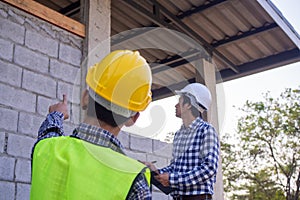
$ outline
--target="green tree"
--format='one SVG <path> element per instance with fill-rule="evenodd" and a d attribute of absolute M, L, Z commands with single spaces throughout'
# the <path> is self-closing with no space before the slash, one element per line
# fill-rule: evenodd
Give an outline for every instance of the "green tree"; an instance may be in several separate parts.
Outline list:
<path fill-rule="evenodd" d="M 238 120 L 237 135 L 227 134 L 221 139 L 222 156 L 224 179 L 224 189 L 226 193 L 230 194 L 230 199 L 239 199 L 260 200 L 264 199 L 281 200 L 299 200 L 300 176 L 300 131 L 299 127 L 300 123 L 300 89 L 286 89 L 279 97 L 275 99 L 271 97 L 269 92 L 264 95 L 264 101 L 256 102 L 247 101 L 243 108 L 239 109 L 246 114 Z"/>

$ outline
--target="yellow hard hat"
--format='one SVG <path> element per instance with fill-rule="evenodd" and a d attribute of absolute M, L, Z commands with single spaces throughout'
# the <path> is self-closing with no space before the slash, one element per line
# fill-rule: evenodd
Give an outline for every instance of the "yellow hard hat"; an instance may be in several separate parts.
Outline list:
<path fill-rule="evenodd" d="M 151 70 L 145 59 L 140 55 L 138 51 L 122 50 L 116 50 L 107 55 L 104 59 L 90 68 L 87 73 L 86 80 L 88 86 L 95 94 L 116 105 L 129 110 L 137 112 L 145 110 L 151 101 L 151 89 L 152 79 Z"/>

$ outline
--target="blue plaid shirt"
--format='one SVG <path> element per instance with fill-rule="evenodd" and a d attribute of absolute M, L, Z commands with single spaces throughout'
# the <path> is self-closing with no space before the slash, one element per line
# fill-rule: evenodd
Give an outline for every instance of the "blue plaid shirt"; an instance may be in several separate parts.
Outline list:
<path fill-rule="evenodd" d="M 171 194 L 172 196 L 181 195 L 213 194 L 213 185 L 216 181 L 216 174 L 218 165 L 219 151 L 219 142 L 217 133 L 213 127 L 202 119 L 197 117 L 188 128 L 183 126 L 175 133 L 173 144 L 173 148 L 172 159 L 170 165 L 159 170 L 160 173 L 169 173 L 169 178 L 170 186 L 175 189 Z"/>
<path fill-rule="evenodd" d="M 78 128 L 74 129 L 72 136 L 73 136 L 96 145 L 104 146 L 109 148 L 120 153 L 124 154 L 123 147 L 118 139 L 113 135 L 109 132 L 103 129 L 85 123 L 81 123 Z M 45 120 L 42 124 L 38 132 L 38 141 L 46 138 L 62 136 L 64 135 L 63 126 L 63 114 L 59 112 L 53 112 L 48 114 Z M 146 179 L 142 173 L 135 180 L 135 182 L 132 187 L 127 199 L 134 200 L 151 200 L 151 192 Z"/>

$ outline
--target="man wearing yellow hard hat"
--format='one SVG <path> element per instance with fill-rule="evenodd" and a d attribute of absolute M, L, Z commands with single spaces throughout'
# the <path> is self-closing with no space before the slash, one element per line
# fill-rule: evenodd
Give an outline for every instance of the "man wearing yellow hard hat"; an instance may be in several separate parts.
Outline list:
<path fill-rule="evenodd" d="M 151 90 L 152 78 L 150 68 L 146 61 L 137 51 L 118 50 L 109 54 L 100 62 L 91 67 L 88 71 L 86 78 L 88 89 L 83 92 L 81 103 L 82 108 L 87 110 L 87 115 L 84 121 L 73 132 L 70 136 L 64 136 L 63 125 L 63 120 L 68 118 L 67 96 L 63 95 L 63 101 L 49 107 L 49 113 L 39 129 L 37 142 L 34 147 L 32 157 L 32 182 L 30 199 L 56 200 L 68 199 L 72 200 L 99 199 L 135 199 L 151 199 L 150 184 L 150 172 L 143 164 L 124 155 L 123 147 L 117 137 L 120 130 L 123 126 L 132 126 L 139 117 L 139 112 L 144 110 L 151 101 Z"/>

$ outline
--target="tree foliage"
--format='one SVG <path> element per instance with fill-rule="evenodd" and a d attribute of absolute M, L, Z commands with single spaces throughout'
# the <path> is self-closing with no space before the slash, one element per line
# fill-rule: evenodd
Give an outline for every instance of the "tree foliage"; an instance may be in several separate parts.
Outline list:
<path fill-rule="evenodd" d="M 239 109 L 246 114 L 238 120 L 237 134 L 233 135 L 228 133 L 222 138 L 221 143 L 224 180 L 224 188 L 226 193 L 231 194 L 229 199 L 243 199 L 256 200 L 260 199 L 285 200 L 299 200 L 300 176 L 300 133 L 299 129 L 300 121 L 300 90 L 287 89 L 277 98 L 272 98 L 269 92 L 264 95 L 264 101 L 256 102 L 247 101 L 243 108 Z"/>

